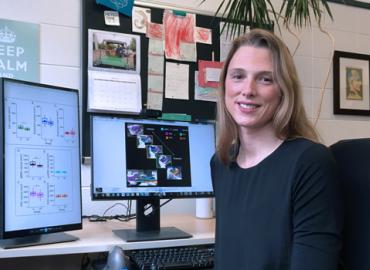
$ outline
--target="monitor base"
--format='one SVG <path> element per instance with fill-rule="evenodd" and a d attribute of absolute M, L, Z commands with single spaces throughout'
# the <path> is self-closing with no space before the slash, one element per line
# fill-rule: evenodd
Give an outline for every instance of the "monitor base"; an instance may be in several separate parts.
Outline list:
<path fill-rule="evenodd" d="M 174 227 L 161 227 L 160 230 L 148 231 L 144 231 L 140 232 L 135 229 L 129 229 L 113 230 L 114 233 L 119 237 L 127 242 L 151 241 L 160 240 L 179 239 L 190 238 L 193 236 L 192 235 Z"/>
<path fill-rule="evenodd" d="M 3 249 L 7 249 L 23 247 L 39 245 L 51 244 L 55 243 L 66 242 L 75 241 L 79 239 L 79 238 L 68 234 L 60 232 L 61 233 L 54 233 L 41 235 L 29 236 L 14 238 L 0 240 L 0 245 Z"/>

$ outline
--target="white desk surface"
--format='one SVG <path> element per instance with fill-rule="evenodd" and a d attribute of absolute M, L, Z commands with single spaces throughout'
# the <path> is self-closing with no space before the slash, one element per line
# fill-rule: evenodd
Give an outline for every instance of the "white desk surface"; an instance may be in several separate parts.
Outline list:
<path fill-rule="evenodd" d="M 70 254 L 103 252 L 111 250 L 113 246 L 120 246 L 125 250 L 134 249 L 172 246 L 214 243 L 214 239 L 215 219 L 199 219 L 189 215 L 171 215 L 171 216 L 161 216 L 161 227 L 173 226 L 178 228 L 193 235 L 193 237 L 188 239 L 163 240 L 157 241 L 135 242 L 128 243 L 116 236 L 112 231 L 113 230 L 128 228 L 136 228 L 135 221 L 126 222 L 122 222 L 114 220 L 105 222 L 91 222 L 84 220 L 82 230 L 70 231 L 66 233 L 79 237 L 79 240 L 71 242 L 35 246 L 22 248 L 10 249 L 4 249 L 0 248 L 0 258 L 7 258 L 37 256 L 58 255 Z"/>

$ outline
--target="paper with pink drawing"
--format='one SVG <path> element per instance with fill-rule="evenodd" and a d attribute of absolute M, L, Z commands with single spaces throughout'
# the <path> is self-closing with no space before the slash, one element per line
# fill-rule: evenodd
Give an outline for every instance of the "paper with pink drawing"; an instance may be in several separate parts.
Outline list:
<path fill-rule="evenodd" d="M 200 27 L 196 27 L 195 34 L 195 42 L 207 44 L 212 44 L 212 30 L 207 28 Z"/>
<path fill-rule="evenodd" d="M 195 14 L 186 13 L 185 15 L 176 15 L 170 10 L 164 10 L 163 21 L 165 36 L 165 55 L 167 59 L 171 59 L 183 61 L 189 61 L 196 62 L 196 47 L 195 36 L 194 32 L 196 23 Z"/>

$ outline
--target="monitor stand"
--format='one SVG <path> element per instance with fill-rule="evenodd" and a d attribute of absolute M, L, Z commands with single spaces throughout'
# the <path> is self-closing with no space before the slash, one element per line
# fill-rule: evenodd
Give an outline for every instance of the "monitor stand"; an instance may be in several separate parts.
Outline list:
<path fill-rule="evenodd" d="M 59 233 L 54 233 L 38 235 L 29 236 L 6 239 L 0 240 L 0 247 L 7 249 L 23 247 L 39 245 L 49 244 L 74 241 L 78 240 L 80 238 L 61 232 Z"/>
<path fill-rule="evenodd" d="M 113 230 L 114 233 L 119 237 L 128 242 L 148 241 L 161 240 L 191 238 L 192 235 L 174 227 L 160 227 L 160 198 L 141 198 L 136 200 L 136 229 L 129 229 Z M 149 210 L 152 211 L 149 213 L 145 213 Z"/>

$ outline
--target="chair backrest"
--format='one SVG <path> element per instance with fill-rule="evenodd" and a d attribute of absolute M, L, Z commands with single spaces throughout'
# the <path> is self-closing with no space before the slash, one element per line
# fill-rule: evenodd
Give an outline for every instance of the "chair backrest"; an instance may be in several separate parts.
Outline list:
<path fill-rule="evenodd" d="M 370 137 L 363 139 L 356 139 L 339 141 L 330 147 L 333 154 L 337 162 L 339 171 L 339 179 L 343 189 L 344 215 L 343 248 L 343 259 L 346 270 L 370 270 Z"/>

